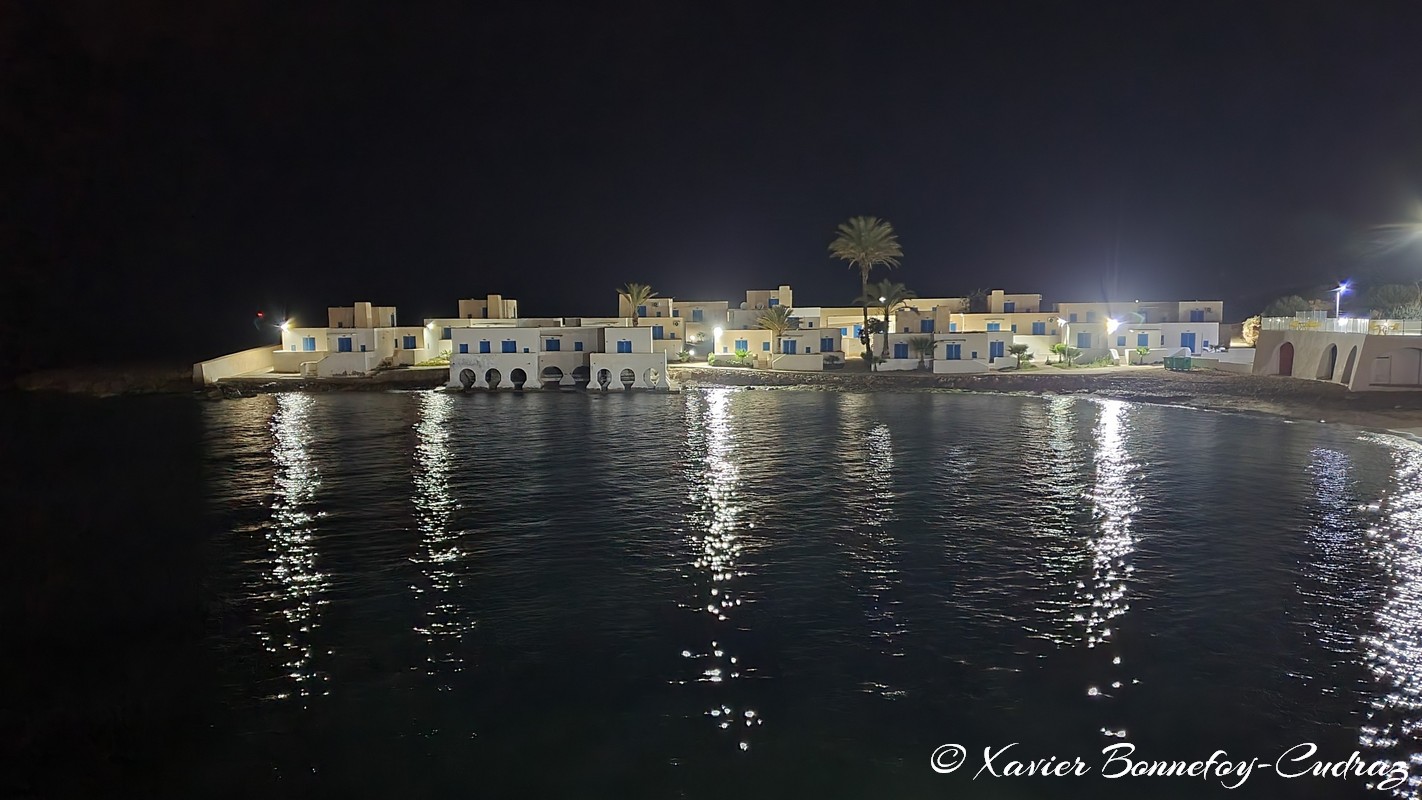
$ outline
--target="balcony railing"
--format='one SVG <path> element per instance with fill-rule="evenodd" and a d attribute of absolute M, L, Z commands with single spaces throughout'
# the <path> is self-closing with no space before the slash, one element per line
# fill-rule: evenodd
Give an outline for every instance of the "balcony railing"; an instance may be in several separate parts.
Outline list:
<path fill-rule="evenodd" d="M 1300 330 L 1378 335 L 1422 335 L 1422 320 L 1398 320 L 1357 318 L 1271 317 L 1261 319 L 1261 330 Z"/>

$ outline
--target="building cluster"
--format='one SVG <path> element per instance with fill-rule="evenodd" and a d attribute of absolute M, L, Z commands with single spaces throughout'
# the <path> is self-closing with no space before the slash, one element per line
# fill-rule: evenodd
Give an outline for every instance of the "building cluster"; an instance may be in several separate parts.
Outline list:
<path fill-rule="evenodd" d="M 1329 317 L 1321 312 L 1300 312 L 1294 317 L 1265 318 L 1261 320 L 1252 369 L 1253 374 L 1290 376 L 1340 384 L 1352 391 L 1415 391 L 1422 387 L 1422 320 L 1408 320 Z"/>
<path fill-rule="evenodd" d="M 797 306 L 791 286 L 747 291 L 743 302 L 682 300 L 655 296 L 633 307 L 628 296 L 619 292 L 616 317 L 520 318 L 517 301 L 497 295 L 458 301 L 458 315 L 401 325 L 396 308 L 363 302 L 329 309 L 325 327 L 301 327 L 292 322 L 282 323 L 279 348 L 259 348 L 195 366 L 195 376 L 207 383 L 228 375 L 258 372 L 313 377 L 366 376 L 382 368 L 421 365 L 449 357 L 449 386 L 469 388 L 542 388 L 581 386 L 604 389 L 667 388 L 667 363 L 676 360 L 721 360 L 774 369 L 816 371 L 839 366 L 863 352 L 864 310 L 861 306 Z M 1051 308 L 1039 294 L 1009 294 L 997 289 L 985 295 L 975 310 L 967 297 L 915 298 L 891 310 L 883 330 L 872 337 L 873 352 L 884 355 L 880 370 L 930 369 L 938 373 L 988 372 L 1017 364 L 1012 346 L 1021 344 L 1039 363 L 1064 346 L 1077 361 L 1157 362 L 1168 356 L 1197 355 L 1219 343 L 1223 302 L 1062 302 Z M 760 324 L 769 309 L 785 308 L 789 328 L 771 331 Z M 883 319 L 882 309 L 870 308 L 871 317 Z"/>

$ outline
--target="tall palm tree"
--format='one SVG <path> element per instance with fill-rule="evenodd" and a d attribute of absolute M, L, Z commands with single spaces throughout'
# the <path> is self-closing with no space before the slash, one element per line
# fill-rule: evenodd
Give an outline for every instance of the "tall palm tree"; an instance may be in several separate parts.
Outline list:
<path fill-rule="evenodd" d="M 770 331 L 774 339 L 770 361 L 772 369 L 781 348 L 781 338 L 785 331 L 793 327 L 790 318 L 791 311 L 783 306 L 774 306 L 765 310 L 757 320 L 758 327 Z"/>
<path fill-rule="evenodd" d="M 889 318 L 898 308 L 906 305 L 907 301 L 917 297 L 916 293 L 902 284 L 885 279 L 867 287 L 865 295 L 859 297 L 859 303 L 865 307 L 866 312 L 871 305 L 882 310 L 886 333 L 883 344 L 882 356 L 887 358 L 889 349 L 889 335 L 894 332 L 889 326 Z"/>
<path fill-rule="evenodd" d="M 641 306 L 645 305 L 647 301 L 658 296 L 656 292 L 648 285 L 637 283 L 629 283 L 619 291 L 619 296 L 627 298 L 635 327 L 639 326 L 637 309 Z"/>
<path fill-rule="evenodd" d="M 871 270 L 879 266 L 890 268 L 898 267 L 903 253 L 891 224 L 876 217 L 859 216 L 837 226 L 837 235 L 827 248 L 833 257 L 847 262 L 850 268 L 859 270 L 861 278 L 861 292 L 868 295 L 868 283 Z M 868 305 L 864 309 L 864 321 L 861 338 L 866 354 L 871 350 L 868 329 Z"/>

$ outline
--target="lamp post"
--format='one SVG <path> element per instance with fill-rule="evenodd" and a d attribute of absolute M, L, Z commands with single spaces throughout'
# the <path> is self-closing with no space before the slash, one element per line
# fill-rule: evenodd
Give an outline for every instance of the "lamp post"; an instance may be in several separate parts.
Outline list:
<path fill-rule="evenodd" d="M 1349 291 L 1350 287 L 1347 281 L 1343 281 L 1333 291 L 1335 294 L 1335 320 L 1341 316 L 1341 296 Z"/>
<path fill-rule="evenodd" d="M 1058 317 L 1056 321 L 1062 331 L 1062 341 L 1064 348 L 1062 355 L 1063 361 L 1068 357 L 1066 352 L 1069 348 L 1068 340 L 1069 332 L 1068 328 L 1069 324 L 1068 320 Z"/>

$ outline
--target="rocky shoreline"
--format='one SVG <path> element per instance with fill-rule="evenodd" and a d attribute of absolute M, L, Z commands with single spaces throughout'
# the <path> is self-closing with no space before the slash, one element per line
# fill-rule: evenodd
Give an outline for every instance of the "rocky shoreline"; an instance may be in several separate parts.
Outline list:
<path fill-rule="evenodd" d="M 862 371 L 820 372 L 771 371 L 676 365 L 669 370 L 670 378 L 684 387 L 723 386 L 831 391 L 937 391 L 1030 394 L 1084 394 L 1210 410 L 1260 413 L 1300 420 L 1335 422 L 1410 433 L 1422 433 L 1422 392 L 1353 394 L 1337 384 L 1277 377 L 1244 375 L 1208 370 L 1177 372 L 1156 368 L 1063 371 L 1049 368 L 981 375 L 940 375 L 923 372 L 870 373 Z M 107 397 L 152 394 L 186 394 L 209 399 L 236 398 L 276 392 L 380 391 L 434 389 L 445 386 L 448 373 L 442 369 L 396 369 L 365 377 L 314 379 L 269 376 L 227 379 L 216 387 L 193 387 L 190 368 L 168 365 L 47 370 L 23 376 L 15 382 L 20 389 Z"/>

